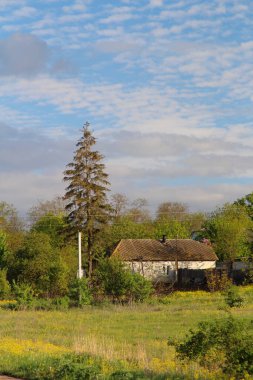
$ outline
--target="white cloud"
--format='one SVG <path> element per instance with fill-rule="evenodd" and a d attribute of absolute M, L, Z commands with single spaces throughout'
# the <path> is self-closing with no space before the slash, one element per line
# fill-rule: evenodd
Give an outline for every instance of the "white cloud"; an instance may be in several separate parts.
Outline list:
<path fill-rule="evenodd" d="M 6 8 L 9 8 L 15 6 L 20 6 L 25 5 L 26 1 L 27 0 L 1 0 L 0 3 L 0 9 L 3 10 Z"/>
<path fill-rule="evenodd" d="M 159 7 L 163 6 L 164 0 L 150 0 L 149 5 L 152 7 Z"/>
<path fill-rule="evenodd" d="M 31 17 L 35 16 L 37 12 L 35 8 L 26 6 L 21 8 L 20 8 L 14 11 L 12 15 L 12 17 L 17 18 L 27 17 Z"/>

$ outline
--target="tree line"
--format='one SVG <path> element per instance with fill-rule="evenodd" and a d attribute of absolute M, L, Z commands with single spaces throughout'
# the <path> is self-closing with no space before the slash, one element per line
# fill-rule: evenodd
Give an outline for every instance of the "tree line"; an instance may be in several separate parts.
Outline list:
<path fill-rule="evenodd" d="M 64 180 L 67 185 L 64 197 L 58 197 L 52 200 L 39 202 L 27 211 L 27 224 L 20 218 L 16 209 L 4 201 L 0 202 L 0 283 L 26 283 L 41 294 L 51 297 L 65 295 L 76 276 L 78 264 L 77 249 L 77 232 L 81 230 L 83 238 L 83 265 L 86 276 L 91 279 L 94 268 L 109 256 L 111 251 L 120 239 L 150 238 L 159 240 L 164 234 L 168 238 L 192 238 L 212 244 L 220 260 L 248 259 L 252 257 L 253 245 L 253 193 L 217 208 L 212 213 L 190 212 L 187 204 L 165 200 L 159 205 L 154 216 L 149 213 L 147 201 L 143 197 L 130 202 L 124 194 L 115 194 L 109 195 L 110 185 L 103 161 L 103 157 L 96 149 L 96 140 L 91 131 L 88 122 L 83 127 L 81 136 L 76 145 L 73 161 L 66 165 Z"/>

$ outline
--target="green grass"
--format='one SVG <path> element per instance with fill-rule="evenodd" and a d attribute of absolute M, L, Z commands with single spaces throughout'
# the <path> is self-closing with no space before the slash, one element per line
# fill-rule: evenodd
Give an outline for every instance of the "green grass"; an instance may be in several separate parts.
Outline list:
<path fill-rule="evenodd" d="M 28 348 L 28 352 L 18 355 L 14 352 L 7 355 L 2 347 L 9 344 L 18 345 L 23 341 L 40 342 L 41 347 L 47 343 L 64 348 L 71 353 L 85 353 L 94 358 L 99 356 L 113 370 L 123 368 L 130 370 L 149 370 L 158 375 L 168 370 L 175 371 L 179 374 L 184 370 L 174 360 L 174 348 L 167 345 L 168 338 L 182 339 L 190 328 L 194 328 L 200 321 L 221 318 L 226 315 L 225 306 L 222 295 L 216 293 L 212 294 L 203 292 L 181 292 L 165 298 L 161 304 L 158 299 L 148 304 L 128 306 L 118 306 L 112 305 L 101 307 L 86 307 L 80 310 L 74 309 L 62 312 L 58 311 L 10 311 L 0 309 L 0 373 L 3 369 L 6 373 L 17 373 L 21 361 L 28 361 L 27 356 L 29 352 L 29 360 L 34 359 L 35 363 L 42 359 L 39 348 Z M 236 317 L 249 320 L 253 318 L 253 287 L 240 288 L 240 292 L 245 299 L 245 305 L 241 308 L 231 309 L 231 313 Z M 199 371 L 198 367 L 189 371 Z M 44 359 L 47 352 L 43 352 L 43 361 Z M 10 355 L 16 358 L 15 360 L 10 359 Z M 16 367 L 13 365 L 16 359 Z M 200 370 L 200 376 L 204 375 Z M 11 367 L 16 368 L 13 372 Z M 121 364 L 111 364 L 116 362 Z"/>

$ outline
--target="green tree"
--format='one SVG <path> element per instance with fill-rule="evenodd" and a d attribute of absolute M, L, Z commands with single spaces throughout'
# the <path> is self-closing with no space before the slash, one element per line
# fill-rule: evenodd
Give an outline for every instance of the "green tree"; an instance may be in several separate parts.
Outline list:
<path fill-rule="evenodd" d="M 253 192 L 241 198 L 234 202 L 235 205 L 244 206 L 250 218 L 253 220 Z"/>
<path fill-rule="evenodd" d="M 0 299 L 3 299 L 7 297 L 10 293 L 10 285 L 6 278 L 6 269 L 1 270 L 0 268 Z"/>
<path fill-rule="evenodd" d="M 99 291 L 104 293 L 104 295 L 109 296 L 114 301 L 123 302 L 136 301 L 134 302 L 143 301 L 149 297 L 152 291 L 152 286 L 151 282 L 139 274 L 133 273 L 126 267 L 124 263 L 119 260 L 114 258 L 100 260 L 99 264 L 95 272 L 95 276 L 94 277 Z"/>
<path fill-rule="evenodd" d="M 163 235 L 165 235 L 167 239 L 185 238 L 189 238 L 190 236 L 190 225 L 187 221 L 183 222 L 176 220 L 161 219 L 161 220 L 156 221 L 154 222 L 155 232 L 155 238 L 157 239 L 161 239 Z"/>
<path fill-rule="evenodd" d="M 0 269 L 1 269 L 6 266 L 6 258 L 8 255 L 9 250 L 7 242 L 7 236 L 5 232 L 0 230 Z"/>
<path fill-rule="evenodd" d="M 236 258 L 241 257 L 248 257 L 250 254 L 249 233 L 249 229 L 252 228 L 252 222 L 243 206 L 230 204 L 226 204 L 221 208 L 219 208 L 211 214 L 210 218 L 204 223 L 204 229 L 202 232 L 205 237 L 209 238 L 220 260 L 225 260 L 232 261 Z"/>
<path fill-rule="evenodd" d="M 109 183 L 108 176 L 105 172 L 105 166 L 102 162 L 103 157 L 98 151 L 93 150 L 96 140 L 89 129 L 89 125 L 87 122 L 82 129 L 82 136 L 76 144 L 77 148 L 74 154 L 73 162 L 69 163 L 64 173 L 64 180 L 70 184 L 66 187 L 65 199 L 67 202 L 66 209 L 68 213 L 67 217 L 71 234 L 75 234 L 78 231 L 82 231 L 85 238 L 84 242 L 86 247 L 88 260 L 88 275 L 91 276 L 92 270 L 92 264 L 94 257 L 93 249 L 96 237 L 103 225 L 107 223 L 109 216 L 110 206 L 107 200 L 107 195 Z"/>
<path fill-rule="evenodd" d="M 252 192 L 234 202 L 235 205 L 243 206 L 245 209 L 249 217 L 250 217 L 253 223 L 253 192 Z M 251 247 L 251 253 L 253 253 L 253 225 L 250 229 L 249 227 L 249 239 Z"/>
<path fill-rule="evenodd" d="M 40 217 L 35 223 L 32 227 L 31 230 L 32 231 L 42 232 L 48 235 L 50 238 L 51 243 L 55 248 L 60 247 L 64 245 L 64 236 L 66 228 L 66 223 L 65 218 L 62 214 L 56 215 L 54 215 L 50 213 L 49 213 Z"/>
<path fill-rule="evenodd" d="M 48 235 L 42 232 L 33 231 L 27 234 L 24 240 L 24 243 L 21 249 L 16 252 L 15 259 L 15 266 L 13 269 L 13 279 L 19 282 L 29 284 L 38 293 L 45 296 L 51 296 L 62 295 L 67 291 L 68 279 L 68 269 L 61 258 L 59 251 L 52 246 Z"/>
<path fill-rule="evenodd" d="M 108 224 L 101 232 L 98 236 L 97 243 L 99 247 L 100 251 L 105 251 L 113 249 L 118 242 L 122 239 L 140 239 L 155 238 L 155 229 L 153 223 L 148 221 L 147 222 L 137 223 L 132 220 L 129 216 L 124 216 L 115 220 L 114 220 L 112 224 Z"/>

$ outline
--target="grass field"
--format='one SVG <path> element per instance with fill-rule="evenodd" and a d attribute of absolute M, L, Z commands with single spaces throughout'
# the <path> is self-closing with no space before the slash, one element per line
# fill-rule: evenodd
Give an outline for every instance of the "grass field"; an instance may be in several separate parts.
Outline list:
<path fill-rule="evenodd" d="M 100 357 L 102 361 L 103 372 L 108 374 L 113 370 L 118 369 L 150 371 L 155 377 L 167 373 L 164 378 L 217 378 L 217 374 L 210 374 L 196 366 L 179 364 L 175 359 L 174 348 L 167 344 L 169 338 L 182 339 L 190 328 L 194 328 L 201 321 L 224 317 L 226 313 L 223 298 L 219 293 L 206 293 L 198 290 L 197 292 L 179 292 L 165 298 L 162 304 L 155 299 L 152 303 L 129 306 L 118 306 L 112 305 L 101 307 L 87 307 L 83 309 L 72 309 L 64 312 L 56 311 L 10 311 L 0 309 L 0 372 L 11 374 L 24 374 L 21 369 L 23 363 L 28 360 L 30 365 L 38 363 L 48 357 L 57 357 L 71 353 L 82 353 L 89 354 L 90 364 L 93 358 Z M 253 319 L 253 287 L 240 288 L 240 293 L 245 299 L 245 305 L 241 308 L 232 309 L 232 314 L 237 317 L 249 320 Z"/>

